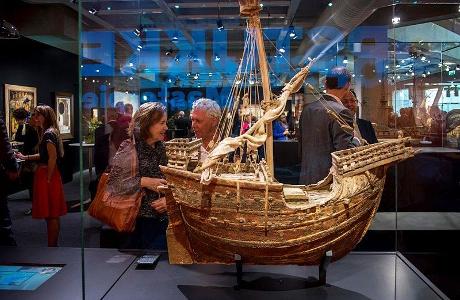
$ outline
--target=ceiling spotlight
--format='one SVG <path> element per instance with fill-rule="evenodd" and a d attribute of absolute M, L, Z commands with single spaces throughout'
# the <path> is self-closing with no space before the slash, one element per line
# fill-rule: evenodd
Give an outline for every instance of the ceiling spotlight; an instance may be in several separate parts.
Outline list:
<path fill-rule="evenodd" d="M 421 61 L 426 61 L 426 56 L 423 54 L 421 54 L 420 57 Z"/>
<path fill-rule="evenodd" d="M 193 79 L 197 80 L 199 78 L 199 74 L 198 73 L 194 75 L 193 78 Z"/>
<path fill-rule="evenodd" d="M 141 51 L 143 48 L 143 47 L 140 43 L 137 47 L 137 51 Z"/>
<path fill-rule="evenodd" d="M 208 77 L 212 77 L 213 75 L 213 73 L 211 71 L 208 75 L 210 76 Z"/>
<path fill-rule="evenodd" d="M 265 4 L 261 3 L 259 5 L 262 9 L 264 5 Z M 459 7 L 459 9 L 460 9 L 460 8 Z"/>
<path fill-rule="evenodd" d="M 392 24 L 395 25 L 399 24 L 400 22 L 400 17 L 396 16 L 392 18 Z"/>
<path fill-rule="evenodd" d="M 283 45 L 278 51 L 281 53 L 285 53 L 286 51 L 285 47 Z"/>
<path fill-rule="evenodd" d="M 96 15 L 98 11 L 97 9 L 93 8 L 92 8 L 88 10 L 89 13 L 93 15 Z"/>
<path fill-rule="evenodd" d="M 135 28 L 133 32 L 135 35 L 139 37 L 141 33 L 141 28 Z"/>
<path fill-rule="evenodd" d="M 178 5 L 173 6 L 177 9 L 179 9 L 181 7 Z"/>
<path fill-rule="evenodd" d="M 457 64 L 456 67 L 456 71 L 460 71 L 460 64 Z"/>
<path fill-rule="evenodd" d="M 224 26 L 222 20 L 219 18 L 217 21 L 217 29 L 220 31 L 224 30 Z"/>
<path fill-rule="evenodd" d="M 427 73 L 425 70 L 422 74 L 422 77 L 425 78 L 427 77 Z"/>
<path fill-rule="evenodd" d="M 289 33 L 289 37 L 293 39 L 297 38 L 296 37 L 296 34 L 293 26 L 290 26 Z"/>
<path fill-rule="evenodd" d="M 178 38 L 177 34 L 174 34 L 174 35 L 171 40 L 172 43 L 177 43 L 179 39 Z"/>
<path fill-rule="evenodd" d="M 215 55 L 214 59 L 216 62 L 221 60 L 219 59 L 221 59 L 219 55 Z"/>
<path fill-rule="evenodd" d="M 168 78 L 167 81 L 168 83 L 172 83 L 172 79 L 170 78 Z"/>
<path fill-rule="evenodd" d="M 174 59 L 174 61 L 178 63 L 180 58 L 179 57 L 177 54 Z"/>
<path fill-rule="evenodd" d="M 165 51 L 165 55 L 168 56 L 172 54 L 173 50 L 171 49 Z"/>
<path fill-rule="evenodd" d="M 343 64 L 348 64 L 348 60 L 346 55 L 345 57 L 344 55 Z"/>
<path fill-rule="evenodd" d="M 330 1 L 328 4 L 329 7 L 332 7 L 333 5 L 332 1 L 331 3 Z"/>
<path fill-rule="evenodd" d="M 4 20 L 0 20 L 0 39 L 19 39 L 20 37 L 20 35 L 16 27 Z"/>

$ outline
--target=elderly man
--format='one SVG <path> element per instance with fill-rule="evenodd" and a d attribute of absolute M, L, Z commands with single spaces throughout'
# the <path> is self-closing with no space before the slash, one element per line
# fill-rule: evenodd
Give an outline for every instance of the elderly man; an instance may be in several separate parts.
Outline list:
<path fill-rule="evenodd" d="M 196 137 L 202 139 L 201 154 L 200 162 L 202 162 L 208 157 L 208 152 L 213 145 L 211 143 L 216 132 L 219 122 L 221 115 L 221 111 L 219 105 L 214 101 L 210 99 L 205 98 L 201 98 L 196 101 L 193 104 L 191 112 L 192 128 L 194 132 Z"/>
<path fill-rule="evenodd" d="M 300 119 L 300 137 L 302 161 L 301 164 L 300 184 L 311 184 L 316 183 L 326 177 L 332 164 L 331 153 L 336 151 L 354 147 L 353 140 L 353 134 L 344 130 L 336 119 L 330 116 L 324 106 L 333 111 L 352 128 L 353 126 L 353 114 L 341 103 L 341 99 L 346 95 L 350 88 L 351 76 L 350 72 L 343 67 L 335 67 L 327 74 L 325 83 L 326 89 L 326 93 L 323 98 L 306 105 L 303 109 Z"/>

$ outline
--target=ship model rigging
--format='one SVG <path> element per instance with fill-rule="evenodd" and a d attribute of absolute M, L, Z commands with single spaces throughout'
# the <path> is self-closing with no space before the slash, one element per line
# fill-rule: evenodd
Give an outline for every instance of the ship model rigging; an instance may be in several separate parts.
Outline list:
<path fill-rule="evenodd" d="M 197 164 L 201 144 L 201 140 L 175 139 L 166 143 L 169 164 L 161 168 L 168 182 L 169 188 L 165 191 L 169 218 L 167 233 L 169 259 L 171 264 L 216 263 L 230 264 L 234 262 L 235 254 L 239 255 L 244 263 L 318 265 L 326 251 L 332 251 L 332 261 L 339 259 L 352 250 L 365 234 L 379 205 L 385 180 L 386 170 L 390 164 L 403 160 L 413 155 L 413 149 L 404 145 L 408 140 L 401 139 L 353 148 L 332 153 L 332 167 L 328 176 L 316 184 L 307 186 L 281 184 L 274 179 L 272 122 L 283 113 L 287 99 L 302 87 L 313 61 L 299 71 L 284 87 L 279 95 L 275 96 L 270 90 L 269 70 L 259 16 L 260 7 L 258 1 L 240 1 L 240 12 L 242 17 L 247 18 L 246 38 L 242 58 L 208 156 L 202 164 Z M 243 111 L 250 110 L 255 104 L 262 108 L 261 116 L 245 134 L 230 138 L 231 129 L 239 106 Z M 349 126 L 330 108 L 317 92 L 318 101 L 322 101 L 331 116 L 337 120 L 345 130 L 350 130 Z M 258 158 L 258 147 L 264 147 L 266 160 Z M 227 158 L 233 152 L 233 159 Z"/>

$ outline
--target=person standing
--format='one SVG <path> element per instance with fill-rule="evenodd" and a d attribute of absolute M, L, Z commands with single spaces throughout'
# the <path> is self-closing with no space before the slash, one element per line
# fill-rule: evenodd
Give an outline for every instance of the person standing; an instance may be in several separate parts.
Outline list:
<path fill-rule="evenodd" d="M 56 119 L 56 115 L 53 109 L 46 105 L 39 105 L 34 110 L 35 123 L 39 128 L 40 134 L 39 153 L 32 155 L 17 154 L 18 158 L 28 161 L 33 160 L 38 161 L 38 166 L 34 177 L 32 211 L 32 217 L 38 219 L 45 219 L 47 225 L 48 243 L 48 247 L 57 247 L 60 229 L 60 217 L 67 213 L 67 207 L 65 201 L 61 176 L 58 167 L 58 163 L 64 154 L 64 151 Z"/>
<path fill-rule="evenodd" d="M 30 155 L 38 153 L 38 144 L 39 138 L 36 129 L 32 126 L 33 118 L 31 120 L 32 122 L 26 123 L 26 119 L 28 118 L 29 114 L 24 108 L 20 108 L 13 111 L 13 116 L 16 120 L 19 125 L 16 132 L 14 136 L 15 141 L 23 143 L 22 152 L 25 155 Z M 33 180 L 34 174 L 36 167 L 36 163 L 32 161 L 22 163 L 20 170 L 20 177 L 21 181 L 28 190 L 29 192 L 29 197 L 32 201 L 33 197 Z M 24 211 L 24 215 L 31 215 L 31 210 L 30 208 Z"/>
<path fill-rule="evenodd" d="M 329 71 L 326 77 L 326 93 L 323 97 L 305 106 L 302 112 L 300 120 L 300 137 L 301 153 L 302 157 L 301 164 L 300 184 L 314 184 L 326 177 L 332 165 L 331 153 L 336 151 L 354 147 L 352 133 L 344 130 L 338 120 L 330 115 L 326 107 L 344 121 L 349 126 L 353 129 L 353 114 L 340 101 L 350 89 L 351 75 L 349 71 L 343 67 L 335 67 Z"/>
<path fill-rule="evenodd" d="M 192 128 L 195 134 L 196 138 L 201 138 L 202 140 L 200 162 L 204 162 L 208 155 L 208 151 L 215 145 L 212 145 L 212 141 L 216 133 L 219 122 L 221 115 L 221 111 L 219 105 L 213 100 L 205 98 L 201 98 L 196 101 L 193 104 L 191 112 Z"/>
<path fill-rule="evenodd" d="M 114 158 L 107 185 L 112 187 L 114 193 L 127 195 L 143 189 L 143 195 L 135 226 L 134 232 L 130 233 L 126 242 L 121 248 L 134 249 L 166 249 L 166 230 L 168 223 L 166 211 L 166 200 L 159 191 L 159 187 L 167 184 L 159 165 L 167 165 L 166 149 L 163 141 L 167 132 L 167 119 L 166 108 L 158 102 L 149 102 L 141 105 L 135 114 L 129 128 L 129 138 L 123 142 Z M 132 170 L 130 166 L 132 158 L 129 157 L 135 151 L 137 155 L 137 172 L 133 177 Z"/>
<path fill-rule="evenodd" d="M 7 187 L 9 186 L 8 182 L 12 182 L 18 178 L 18 166 L 12 149 L 9 140 L 5 124 L 2 118 L 0 116 L 0 192 L 0 246 L 16 246 L 16 244 L 11 227 L 12 225 L 7 202 Z"/>
<path fill-rule="evenodd" d="M 341 100 L 344 106 L 352 112 L 354 116 L 354 136 L 360 139 L 364 139 L 367 143 L 372 144 L 378 142 L 374 129 L 370 121 L 364 119 L 358 118 L 357 114 L 358 108 L 358 101 L 355 92 L 351 89 Z"/>

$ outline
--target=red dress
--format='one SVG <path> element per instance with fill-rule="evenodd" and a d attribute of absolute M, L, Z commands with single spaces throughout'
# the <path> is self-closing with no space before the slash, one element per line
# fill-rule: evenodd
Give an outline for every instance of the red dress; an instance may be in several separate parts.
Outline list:
<path fill-rule="evenodd" d="M 48 160 L 48 155 L 46 147 L 46 143 L 53 143 L 58 150 L 59 144 L 56 134 L 49 128 L 45 133 L 39 146 L 40 159 L 40 163 L 35 173 L 34 179 L 33 190 L 32 215 L 33 218 L 55 218 L 67 214 L 67 206 L 65 201 L 63 187 L 60 172 L 56 166 L 49 184 L 47 181 L 48 174 L 48 168 L 46 164 Z"/>

